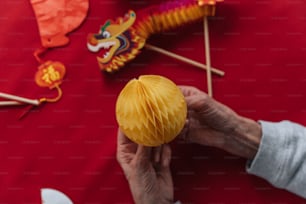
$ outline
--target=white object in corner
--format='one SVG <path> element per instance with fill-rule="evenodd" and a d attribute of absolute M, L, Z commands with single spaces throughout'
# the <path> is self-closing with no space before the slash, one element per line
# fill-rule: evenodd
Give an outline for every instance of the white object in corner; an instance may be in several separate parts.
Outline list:
<path fill-rule="evenodd" d="M 69 197 L 63 193 L 57 190 L 49 188 L 45 188 L 41 189 L 41 194 L 42 204 L 73 204 L 73 203 Z"/>

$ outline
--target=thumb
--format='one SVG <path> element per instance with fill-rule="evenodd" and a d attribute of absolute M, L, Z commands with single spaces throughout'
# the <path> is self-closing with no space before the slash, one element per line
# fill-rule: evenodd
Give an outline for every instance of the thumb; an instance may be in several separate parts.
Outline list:
<path fill-rule="evenodd" d="M 161 162 L 162 172 L 163 170 L 165 171 L 169 171 L 170 169 L 171 153 L 171 149 L 169 145 L 168 144 L 164 144 L 162 148 L 161 158 Z"/>
<path fill-rule="evenodd" d="M 187 138 L 187 137 L 189 130 L 190 122 L 188 118 L 187 118 L 185 122 L 185 124 L 183 128 L 179 134 L 177 136 L 178 139 L 182 140 L 186 140 Z"/>
<path fill-rule="evenodd" d="M 160 168 L 158 174 L 161 177 L 164 184 L 169 186 L 173 186 L 173 184 L 171 172 L 170 168 L 171 154 L 171 149 L 169 145 L 165 144 L 164 143 L 162 150 L 161 159 L 161 163 Z"/>

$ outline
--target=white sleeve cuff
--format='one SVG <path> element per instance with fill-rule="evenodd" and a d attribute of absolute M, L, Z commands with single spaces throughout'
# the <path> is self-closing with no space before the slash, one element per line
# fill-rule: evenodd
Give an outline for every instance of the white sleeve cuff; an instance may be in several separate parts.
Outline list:
<path fill-rule="evenodd" d="M 246 169 L 248 173 L 264 178 L 276 187 L 286 189 L 303 197 L 306 197 L 306 190 L 304 190 L 306 185 L 306 128 L 298 124 L 287 121 L 276 123 L 260 121 L 262 128 L 262 136 L 260 145 L 257 153 L 254 159 L 248 161 Z"/>

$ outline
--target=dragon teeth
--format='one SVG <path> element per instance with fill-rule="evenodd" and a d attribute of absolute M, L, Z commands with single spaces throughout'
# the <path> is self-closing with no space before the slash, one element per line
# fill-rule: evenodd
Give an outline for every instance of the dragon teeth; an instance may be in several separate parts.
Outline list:
<path fill-rule="evenodd" d="M 106 52 L 103 56 L 103 58 L 107 58 L 109 56 L 109 52 Z"/>
<path fill-rule="evenodd" d="M 111 46 L 115 45 L 115 42 L 105 42 L 107 43 L 103 43 L 101 46 L 106 49 L 107 49 Z"/>
<path fill-rule="evenodd" d="M 89 43 L 87 43 L 87 46 L 90 51 L 94 52 L 98 52 L 101 48 L 106 49 L 108 49 L 116 44 L 116 42 L 114 41 L 110 41 L 112 42 L 107 42 L 101 43 L 97 45 L 92 45 Z M 107 51 L 106 55 L 107 54 L 106 58 L 109 54 Z"/>

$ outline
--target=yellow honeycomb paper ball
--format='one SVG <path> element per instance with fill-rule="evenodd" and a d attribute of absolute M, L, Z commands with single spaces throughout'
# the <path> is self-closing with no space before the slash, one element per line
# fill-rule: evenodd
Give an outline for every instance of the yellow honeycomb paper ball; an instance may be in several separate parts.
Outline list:
<path fill-rule="evenodd" d="M 116 118 L 120 128 L 127 137 L 135 143 L 147 146 L 158 146 L 172 141 L 180 132 L 184 126 L 187 114 L 187 106 L 183 95 L 178 87 L 170 80 L 164 77 L 156 75 L 144 75 L 139 77 L 139 79 L 133 79 L 127 83 L 125 87 L 122 90 L 117 99 L 116 108 Z"/>

